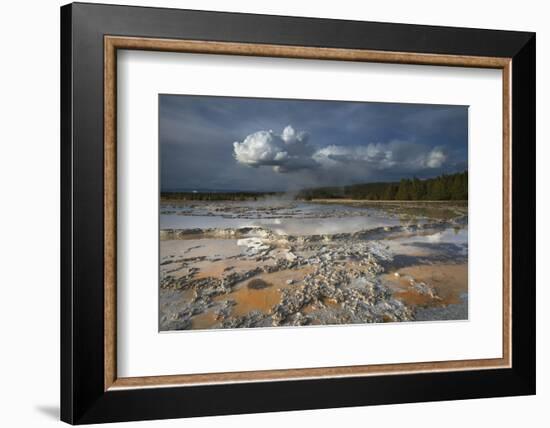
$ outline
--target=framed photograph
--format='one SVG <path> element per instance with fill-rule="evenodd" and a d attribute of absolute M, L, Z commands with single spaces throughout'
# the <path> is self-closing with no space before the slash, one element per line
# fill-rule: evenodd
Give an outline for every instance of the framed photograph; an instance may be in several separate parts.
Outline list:
<path fill-rule="evenodd" d="M 75 3 L 61 8 L 61 157 L 62 232 L 61 335 L 61 419 L 75 424 L 535 394 L 535 35 L 531 33 Z"/>

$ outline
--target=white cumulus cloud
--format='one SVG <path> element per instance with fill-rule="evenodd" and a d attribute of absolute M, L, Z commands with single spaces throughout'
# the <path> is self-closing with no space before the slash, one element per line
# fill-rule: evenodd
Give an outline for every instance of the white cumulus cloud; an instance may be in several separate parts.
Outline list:
<path fill-rule="evenodd" d="M 369 144 L 365 146 L 353 146 L 331 145 L 325 147 L 318 150 L 313 156 L 316 161 L 321 164 L 328 167 L 335 167 L 345 163 L 359 163 L 368 164 L 378 169 L 382 169 L 389 168 L 395 165 L 393 158 L 393 151 L 381 143 L 376 144 Z"/>
<path fill-rule="evenodd" d="M 333 144 L 322 147 L 316 147 L 309 143 L 308 134 L 302 131 L 298 132 L 289 124 L 280 135 L 274 132 L 262 130 L 249 135 L 241 142 L 233 142 L 234 156 L 239 163 L 253 167 L 270 166 L 277 172 L 283 173 L 301 170 L 323 169 L 368 175 L 372 171 L 389 170 L 393 168 L 403 171 L 412 172 L 424 169 L 433 169 L 440 168 L 447 162 L 447 155 L 441 147 L 430 148 L 422 144 L 418 144 L 405 141 L 392 141 L 388 143 L 370 143 L 363 145 L 343 145 Z"/>
<path fill-rule="evenodd" d="M 440 168 L 445 163 L 447 159 L 447 155 L 444 152 L 441 147 L 435 147 L 428 155 L 426 161 L 426 166 L 430 168 Z"/>
<path fill-rule="evenodd" d="M 249 135 L 241 142 L 234 142 L 233 145 L 235 158 L 238 162 L 252 167 L 267 166 L 272 166 L 275 171 L 280 172 L 285 172 L 317 167 L 316 163 L 311 156 L 315 149 L 308 144 L 308 135 L 304 132 L 298 132 L 289 124 L 280 135 L 271 130 L 267 131 L 259 131 Z"/>

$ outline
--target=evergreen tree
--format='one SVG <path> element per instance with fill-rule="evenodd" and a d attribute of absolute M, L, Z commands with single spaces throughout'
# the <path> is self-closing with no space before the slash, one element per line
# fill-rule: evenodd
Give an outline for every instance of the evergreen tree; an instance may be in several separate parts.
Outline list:
<path fill-rule="evenodd" d="M 307 189 L 299 192 L 297 198 L 310 200 L 313 199 L 331 199 L 344 198 L 360 200 L 468 200 L 468 171 L 450 175 L 443 175 L 430 179 L 421 180 L 416 177 L 412 179 L 403 179 L 399 182 L 373 183 L 358 184 L 341 187 L 330 187 Z"/>

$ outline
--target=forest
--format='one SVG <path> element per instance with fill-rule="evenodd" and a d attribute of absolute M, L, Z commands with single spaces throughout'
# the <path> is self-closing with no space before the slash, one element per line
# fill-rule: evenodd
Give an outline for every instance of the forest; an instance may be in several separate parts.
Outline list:
<path fill-rule="evenodd" d="M 434 178 L 421 180 L 417 178 L 403 179 L 398 182 L 381 182 L 358 184 L 339 187 L 324 187 L 304 189 L 295 194 L 294 198 L 299 200 L 330 199 L 381 200 L 385 201 L 394 200 L 420 200 L 429 201 L 452 200 L 468 200 L 468 171 L 459 173 L 439 176 Z M 219 201 L 228 200 L 235 201 L 256 200 L 260 198 L 269 196 L 273 197 L 284 196 L 286 192 L 201 192 L 161 192 L 162 201 Z"/>
<path fill-rule="evenodd" d="M 434 178 L 421 180 L 417 178 L 403 179 L 398 182 L 384 182 L 357 184 L 340 187 L 325 187 L 305 189 L 298 193 L 297 198 L 306 200 L 319 199 L 345 199 L 368 200 L 423 200 L 428 201 L 451 200 L 468 200 L 468 171 L 459 173 L 439 176 Z"/>

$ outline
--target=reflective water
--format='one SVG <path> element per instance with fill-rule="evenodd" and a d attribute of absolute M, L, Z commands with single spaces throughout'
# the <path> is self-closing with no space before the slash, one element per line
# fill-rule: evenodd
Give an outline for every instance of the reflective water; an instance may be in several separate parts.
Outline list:
<path fill-rule="evenodd" d="M 445 258 L 450 259 L 455 258 L 465 259 L 468 255 L 468 226 L 466 225 L 459 228 L 455 227 L 450 227 L 441 231 L 420 231 L 413 235 L 390 240 L 386 241 L 394 253 L 400 255 L 413 255 L 422 256 L 437 255 L 440 259 Z"/>
<path fill-rule="evenodd" d="M 378 227 L 412 223 L 409 218 L 404 222 L 396 215 L 390 214 L 378 209 L 353 207 L 342 205 L 330 205 L 301 203 L 281 205 L 270 205 L 254 202 L 236 203 L 219 203 L 199 204 L 181 207 L 173 206 L 161 206 L 160 225 L 161 229 L 230 228 L 235 228 L 259 226 L 269 229 L 278 234 L 301 235 L 349 233 Z M 423 219 L 414 221 L 416 223 L 424 221 Z"/>

